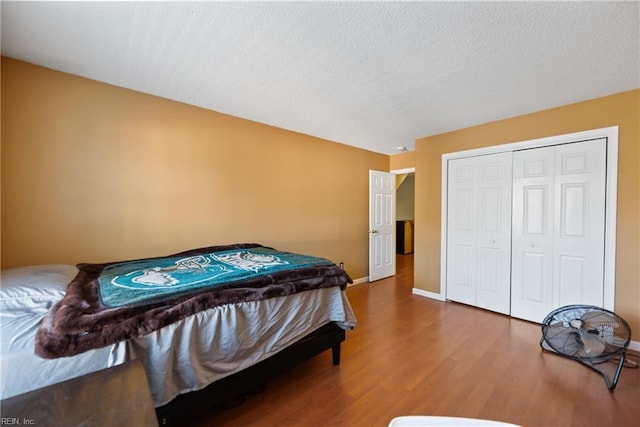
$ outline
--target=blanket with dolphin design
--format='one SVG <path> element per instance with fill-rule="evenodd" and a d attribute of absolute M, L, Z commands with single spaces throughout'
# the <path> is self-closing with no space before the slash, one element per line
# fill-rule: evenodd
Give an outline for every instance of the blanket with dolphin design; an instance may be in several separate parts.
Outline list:
<path fill-rule="evenodd" d="M 254 243 L 244 243 L 195 249 L 164 257 L 99 264 L 78 264 L 79 273 L 68 286 L 65 297 L 51 308 L 36 334 L 36 353 L 45 359 L 70 356 L 149 333 L 200 311 L 221 305 L 289 295 L 313 289 L 338 286 L 344 289 L 353 280 L 341 269 L 327 259 L 279 251 Z"/>

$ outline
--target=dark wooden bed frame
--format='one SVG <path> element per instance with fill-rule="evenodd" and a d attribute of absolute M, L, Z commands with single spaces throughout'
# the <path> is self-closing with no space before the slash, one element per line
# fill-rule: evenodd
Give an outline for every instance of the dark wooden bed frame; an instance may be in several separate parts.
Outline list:
<path fill-rule="evenodd" d="M 166 405 L 156 408 L 156 412 L 160 426 L 176 426 L 185 425 L 194 418 L 213 408 L 244 395 L 260 386 L 296 364 L 309 359 L 327 350 L 332 348 L 333 365 L 340 365 L 340 347 L 345 338 L 345 331 L 336 324 L 332 322 L 323 326 L 280 352 L 261 362 L 248 368 L 214 382 L 203 389 L 178 396 Z"/>

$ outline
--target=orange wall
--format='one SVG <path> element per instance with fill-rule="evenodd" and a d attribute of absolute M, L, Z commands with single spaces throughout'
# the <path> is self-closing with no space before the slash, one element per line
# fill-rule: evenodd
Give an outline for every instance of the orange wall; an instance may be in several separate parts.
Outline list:
<path fill-rule="evenodd" d="M 490 123 L 416 140 L 416 172 L 415 287 L 423 290 L 440 293 L 441 191 L 441 157 L 445 153 L 503 144 L 612 126 L 619 126 L 618 200 L 617 223 L 616 290 L 615 311 L 628 321 L 632 329 L 637 331 L 632 339 L 638 340 L 640 328 L 640 107 L 640 90 L 635 90 Z"/>
<path fill-rule="evenodd" d="M 389 156 L 379 154 L 93 81 L 2 57 L 2 185 L 2 267 L 42 263 L 98 262 L 161 255 L 195 247 L 236 242 L 259 242 L 279 249 L 326 257 L 336 262 L 343 261 L 352 278 L 368 276 L 368 169 L 389 170 Z"/>
<path fill-rule="evenodd" d="M 415 151 L 409 152 L 401 153 L 390 156 L 390 170 L 398 170 L 410 168 L 415 168 Z"/>

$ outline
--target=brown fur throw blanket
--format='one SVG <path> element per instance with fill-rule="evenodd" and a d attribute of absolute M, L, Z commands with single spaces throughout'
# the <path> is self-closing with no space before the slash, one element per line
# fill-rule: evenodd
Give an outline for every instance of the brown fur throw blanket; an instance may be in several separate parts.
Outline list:
<path fill-rule="evenodd" d="M 109 308 L 102 304 L 99 297 L 98 279 L 105 268 L 116 263 L 78 264 L 79 273 L 68 286 L 65 297 L 51 308 L 37 332 L 35 343 L 35 353 L 44 358 L 53 358 L 70 356 L 147 334 L 195 313 L 220 305 L 259 300 L 289 295 L 308 290 L 337 286 L 345 290 L 347 283 L 353 283 L 348 275 L 340 268 L 333 264 L 280 271 L 197 291 L 180 295 L 169 301 L 156 302 L 149 304 Z M 262 245 L 249 243 L 201 248 L 170 255 L 170 257 L 199 255 L 235 249 L 243 249 L 263 247 Z"/>

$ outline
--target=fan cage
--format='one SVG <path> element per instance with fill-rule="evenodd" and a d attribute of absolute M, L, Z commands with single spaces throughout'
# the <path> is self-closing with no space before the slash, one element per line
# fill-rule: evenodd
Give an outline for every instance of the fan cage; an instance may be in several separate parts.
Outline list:
<path fill-rule="evenodd" d="M 600 360 L 605 361 L 616 355 L 628 347 L 631 337 L 630 327 L 625 320 L 611 311 L 596 306 L 582 305 L 571 305 L 558 308 L 547 315 L 542 324 L 542 333 L 544 342 L 556 352 L 565 356 L 576 359 L 588 359 L 596 364 Z M 585 332 L 598 337 L 605 345 L 603 351 L 594 357 L 583 353 L 583 345 L 579 334 L 576 329 L 571 326 L 570 321 L 577 319 L 582 319 L 587 315 L 593 316 L 597 319 L 586 325 Z"/>
<path fill-rule="evenodd" d="M 631 329 L 626 321 L 611 311 L 596 306 L 580 305 L 571 305 L 558 308 L 547 315 L 542 324 L 542 337 L 539 343 L 542 349 L 576 361 L 588 367 L 601 375 L 610 391 L 614 391 L 620 376 L 623 366 L 638 367 L 636 363 L 625 364 L 626 351 L 631 339 Z M 617 366 L 613 375 L 609 375 L 607 367 L 602 362 L 614 362 L 617 358 Z"/>

